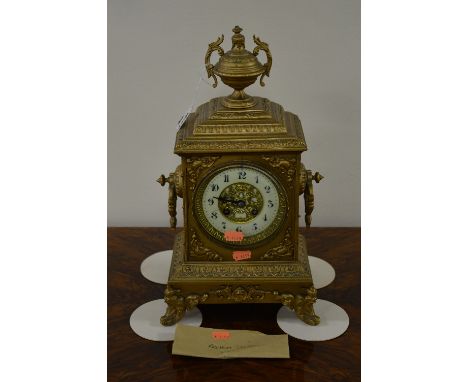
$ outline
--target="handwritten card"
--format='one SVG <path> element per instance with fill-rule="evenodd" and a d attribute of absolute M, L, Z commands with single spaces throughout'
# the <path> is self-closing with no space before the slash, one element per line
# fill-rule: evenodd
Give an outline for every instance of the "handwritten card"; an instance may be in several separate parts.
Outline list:
<path fill-rule="evenodd" d="M 290 358 L 289 354 L 288 337 L 286 334 L 278 335 L 267 335 L 257 331 L 239 330 L 230 330 L 196 327 L 177 324 L 176 328 L 174 341 L 172 349 L 172 354 L 197 357 L 212 358 Z M 220 340 L 219 335 L 225 339 Z"/>

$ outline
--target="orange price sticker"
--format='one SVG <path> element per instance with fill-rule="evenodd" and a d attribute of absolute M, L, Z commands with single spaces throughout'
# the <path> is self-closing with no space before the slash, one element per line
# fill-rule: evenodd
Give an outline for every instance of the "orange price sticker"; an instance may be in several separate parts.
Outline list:
<path fill-rule="evenodd" d="M 236 261 L 244 260 L 246 259 L 250 259 L 251 257 L 251 251 L 249 250 L 246 250 L 242 251 L 233 251 L 233 259 Z"/>
<path fill-rule="evenodd" d="M 239 242 L 243 240 L 244 236 L 243 232 L 233 231 L 227 231 L 224 233 L 224 237 L 226 241 L 230 241 Z"/>
<path fill-rule="evenodd" d="M 229 339 L 230 337 L 230 333 L 227 331 L 213 331 L 212 334 L 212 338 L 216 340 L 220 340 Z"/>

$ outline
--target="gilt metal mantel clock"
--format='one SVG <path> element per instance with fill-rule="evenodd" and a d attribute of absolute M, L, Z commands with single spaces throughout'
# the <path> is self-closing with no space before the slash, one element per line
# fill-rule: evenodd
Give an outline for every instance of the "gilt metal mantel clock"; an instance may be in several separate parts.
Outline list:
<path fill-rule="evenodd" d="M 271 73 L 272 58 L 268 44 L 253 36 L 256 45 L 252 53 L 245 49 L 245 38 L 241 33 L 242 29 L 237 26 L 233 29 L 232 49 L 225 53 L 221 46 L 224 36 L 209 45 L 205 60 L 208 77 L 214 80 L 213 88 L 217 86 L 218 79 L 235 90 L 230 96 L 213 99 L 197 108 L 196 113 L 191 113 L 178 131 L 174 151 L 183 161 L 167 178 L 163 174 L 158 180 L 163 186 L 167 183 L 169 187 L 169 211 L 172 227 L 176 227 L 176 202 L 178 197 L 183 198 L 184 230 L 176 236 L 171 267 L 165 295 L 167 310 L 160 322 L 164 325 L 173 325 L 183 317 L 186 311 L 200 304 L 247 303 L 281 303 L 295 311 L 297 317 L 309 325 L 317 325 L 320 321 L 313 308 L 316 295 L 308 260 L 304 237 L 299 234 L 299 196 L 304 193 L 306 226 L 310 226 L 312 211 L 314 207 L 313 182 L 319 182 L 323 176 L 305 169 L 301 161 L 301 153 L 307 149 L 299 118 L 268 99 L 250 96 L 243 91 L 260 76 L 260 84 L 264 86 L 263 78 Z M 266 53 L 267 62 L 263 65 L 256 59 L 261 49 Z M 209 62 L 212 52 L 217 52 L 221 59 L 214 65 Z"/>

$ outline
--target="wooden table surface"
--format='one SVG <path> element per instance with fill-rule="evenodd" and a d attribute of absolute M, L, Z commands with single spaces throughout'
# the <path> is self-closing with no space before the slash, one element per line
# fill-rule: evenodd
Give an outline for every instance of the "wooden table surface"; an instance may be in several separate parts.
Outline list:
<path fill-rule="evenodd" d="M 145 258 L 156 252 L 172 248 L 175 232 L 168 228 L 108 228 L 108 381 L 162 381 L 220 382 L 237 381 L 285 381 L 289 382 L 304 381 L 324 382 L 331 381 L 360 381 L 360 228 L 319 228 L 303 229 L 309 254 L 327 260 L 336 270 L 336 279 L 328 286 L 318 290 L 318 297 L 335 303 L 345 309 L 350 318 L 350 326 L 343 335 L 333 340 L 321 342 L 308 342 L 289 337 L 290 359 L 240 359 L 218 360 L 171 355 L 172 342 L 156 342 L 144 339 L 135 334 L 129 326 L 129 318 L 133 311 L 142 304 L 163 297 L 164 286 L 145 279 L 140 272 L 140 265 Z M 267 334 L 283 334 L 276 321 L 276 314 L 281 304 L 238 304 L 234 305 L 200 305 L 203 318 L 202 327 L 257 330 Z"/>

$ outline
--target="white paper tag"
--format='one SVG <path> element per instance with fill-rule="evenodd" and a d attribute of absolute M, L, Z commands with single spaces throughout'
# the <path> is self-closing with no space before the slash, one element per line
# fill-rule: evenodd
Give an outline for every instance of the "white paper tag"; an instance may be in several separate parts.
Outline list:
<path fill-rule="evenodd" d="M 207 85 L 211 85 L 210 84 L 207 80 L 205 66 L 201 66 L 199 79 L 195 89 L 193 98 L 190 106 L 186 112 L 182 115 L 177 123 L 177 129 L 179 130 L 183 125 L 192 111 L 200 88 L 200 85 L 202 81 L 206 83 Z"/>
<path fill-rule="evenodd" d="M 180 129 L 187 119 L 190 114 L 192 110 L 192 107 L 190 107 L 181 117 L 177 123 L 177 128 Z"/>

